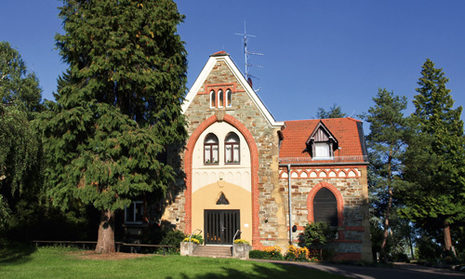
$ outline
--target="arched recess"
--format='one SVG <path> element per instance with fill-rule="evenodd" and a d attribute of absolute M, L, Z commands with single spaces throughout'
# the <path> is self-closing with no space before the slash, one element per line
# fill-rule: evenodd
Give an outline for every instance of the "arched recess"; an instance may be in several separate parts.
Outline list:
<path fill-rule="evenodd" d="M 313 223 L 314 221 L 314 212 L 313 201 L 318 191 L 323 188 L 326 188 L 332 192 L 336 199 L 337 203 L 337 209 L 338 227 L 343 227 L 343 216 L 344 204 L 342 195 L 336 187 L 326 182 L 320 182 L 312 188 L 312 189 L 309 193 L 307 199 L 307 204 L 308 214 L 307 219 L 309 223 Z"/>
<path fill-rule="evenodd" d="M 258 218 L 259 209 L 258 196 L 259 198 L 258 185 L 258 168 L 259 164 L 258 159 L 258 151 L 256 143 L 250 131 L 238 120 L 229 114 L 225 114 L 223 120 L 236 128 L 244 137 L 250 150 L 251 162 L 252 208 L 252 244 L 254 249 L 261 248 L 258 226 L 259 222 L 259 216 Z M 184 193 L 185 197 L 185 233 L 190 235 L 192 227 L 192 160 L 194 148 L 197 141 L 202 132 L 217 121 L 219 121 L 216 115 L 212 115 L 212 116 L 203 121 L 194 131 L 188 140 L 186 147 L 184 159 L 184 168 L 186 176 L 186 189 Z"/>

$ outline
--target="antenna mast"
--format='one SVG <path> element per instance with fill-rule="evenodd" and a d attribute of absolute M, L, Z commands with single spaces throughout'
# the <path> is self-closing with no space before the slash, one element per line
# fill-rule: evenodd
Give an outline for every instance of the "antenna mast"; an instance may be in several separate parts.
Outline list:
<path fill-rule="evenodd" d="M 243 37 L 244 57 L 245 65 L 244 63 L 245 71 L 245 76 L 248 81 L 251 77 L 252 77 L 256 78 L 250 74 L 249 73 L 249 67 L 254 66 L 262 67 L 259 65 L 248 64 L 249 57 L 249 55 L 258 55 L 263 56 L 264 54 L 262 53 L 250 51 L 248 49 L 248 38 L 254 38 L 257 36 L 250 34 L 248 34 L 246 28 L 246 21 L 244 21 L 244 33 L 235 33 L 235 35 L 238 35 Z"/>

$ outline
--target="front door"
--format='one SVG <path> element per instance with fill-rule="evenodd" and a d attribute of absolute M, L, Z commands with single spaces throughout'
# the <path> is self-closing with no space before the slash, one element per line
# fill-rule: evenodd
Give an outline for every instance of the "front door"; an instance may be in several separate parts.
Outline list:
<path fill-rule="evenodd" d="M 237 230 L 240 228 L 240 210 L 204 210 L 204 220 L 205 242 L 207 244 L 232 244 L 232 239 Z M 240 235 L 236 236 L 240 238 Z"/>

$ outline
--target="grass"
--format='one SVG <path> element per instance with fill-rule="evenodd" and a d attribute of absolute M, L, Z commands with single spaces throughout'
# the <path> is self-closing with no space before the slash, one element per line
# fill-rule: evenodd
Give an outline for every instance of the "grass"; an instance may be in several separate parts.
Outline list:
<path fill-rule="evenodd" d="M 36 279 L 43 278 L 167 278 L 171 279 L 180 278 L 185 279 L 236 278 L 319 278 L 323 279 L 330 278 L 345 278 L 339 276 L 295 265 L 247 261 L 232 259 L 222 259 L 173 256 L 151 256 L 133 259 L 115 260 L 95 260 L 81 259 L 71 252 L 77 249 L 50 247 L 44 247 L 37 249 L 26 247 L 16 247 L 15 249 L 9 248 L 0 249 L 0 278 L 32 278 Z"/>

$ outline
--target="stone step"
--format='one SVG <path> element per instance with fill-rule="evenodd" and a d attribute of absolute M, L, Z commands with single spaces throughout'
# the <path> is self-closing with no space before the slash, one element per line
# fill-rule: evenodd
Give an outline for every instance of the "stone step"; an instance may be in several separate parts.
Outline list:
<path fill-rule="evenodd" d="M 231 246 L 198 246 L 195 250 L 193 254 L 194 256 L 213 257 L 232 257 Z"/>

